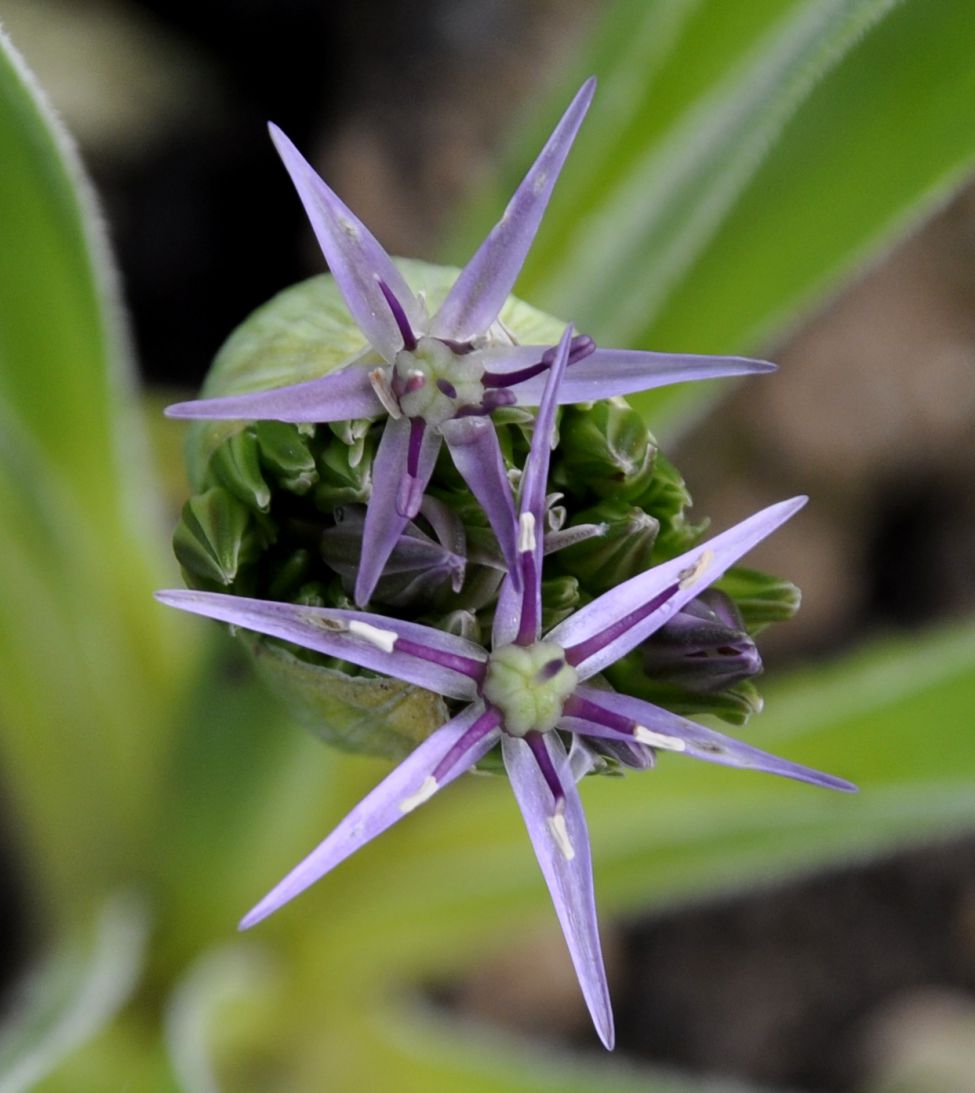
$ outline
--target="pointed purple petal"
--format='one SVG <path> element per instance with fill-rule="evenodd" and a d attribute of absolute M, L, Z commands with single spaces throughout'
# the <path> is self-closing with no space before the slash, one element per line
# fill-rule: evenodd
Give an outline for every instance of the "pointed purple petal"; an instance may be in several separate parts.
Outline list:
<path fill-rule="evenodd" d="M 613 1018 L 597 925 L 588 831 L 578 792 L 562 743 L 554 733 L 544 737 L 562 784 L 565 803 L 565 828 L 574 856 L 569 860 L 554 838 L 549 822 L 553 812 L 552 795 L 525 740 L 502 735 L 504 763 L 562 928 L 582 991 L 597 1031 L 604 1045 L 611 1051 L 614 1043 Z"/>
<path fill-rule="evenodd" d="M 807 497 L 799 497 L 771 506 L 688 552 L 624 582 L 584 607 L 556 626 L 546 638 L 561 645 L 568 651 L 585 643 L 601 646 L 577 659 L 570 658 L 582 679 L 589 678 L 623 656 L 660 627 L 686 603 L 723 574 L 730 566 L 788 519 L 806 503 Z M 652 611 L 641 615 L 641 609 L 662 596 L 663 602 Z M 611 635 L 610 640 L 602 640 L 605 635 Z"/>
<path fill-rule="evenodd" d="M 489 420 L 482 418 L 467 418 L 446 421 L 441 428 L 455 465 L 484 511 L 498 542 L 505 560 L 513 573 L 517 573 L 517 523 L 511 489 L 494 426 Z"/>
<path fill-rule="evenodd" d="M 352 316 L 373 347 L 389 363 L 403 344 L 397 324 L 379 284 L 382 280 L 395 296 L 414 329 L 423 324 L 420 307 L 405 281 L 375 237 L 322 180 L 289 139 L 277 126 L 269 124 L 270 134 L 303 204 L 330 270 Z"/>
<path fill-rule="evenodd" d="M 406 479 L 410 486 L 404 491 L 404 487 L 412 427 L 407 418 L 391 419 L 387 421 L 372 467 L 372 491 L 368 502 L 364 531 L 364 547 L 355 589 L 355 603 L 362 605 L 368 603 L 385 565 L 410 517 L 409 513 L 400 513 L 399 506 L 404 492 L 410 495 L 406 501 L 415 499 L 417 510 L 432 473 L 441 439 L 433 429 L 426 429 L 420 449 L 415 479 Z"/>
<path fill-rule="evenodd" d="M 357 365 L 352 365 L 314 380 L 267 390 L 232 396 L 176 403 L 166 408 L 165 415 L 174 418 L 245 420 L 249 421 L 272 420 L 294 423 L 310 422 L 317 423 L 376 417 L 384 411 L 371 386 L 367 369 Z"/>
<path fill-rule="evenodd" d="M 278 638 L 394 677 L 449 697 L 471 700 L 477 694 L 477 683 L 473 677 L 487 656 L 480 646 L 443 631 L 370 613 L 337 610 L 246 598 L 226 594 L 187 590 L 166 590 L 156 593 L 156 598 L 169 606 Z M 440 663 L 397 649 L 393 637 L 417 647 L 424 646 Z M 360 624 L 350 631 L 349 624 Z"/>
<path fill-rule="evenodd" d="M 492 626 L 492 645 L 495 650 L 514 642 L 518 634 L 522 610 L 522 593 L 509 574 L 503 581 L 500 588 Z"/>
<path fill-rule="evenodd" d="M 461 273 L 432 322 L 431 331 L 435 336 L 466 341 L 485 332 L 495 320 L 514 285 L 536 233 L 556 181 L 592 99 L 596 80 L 591 77 L 580 89 L 509 203 L 501 219 Z"/>
<path fill-rule="evenodd" d="M 412 809 L 456 778 L 486 754 L 497 738 L 498 730 L 488 733 L 479 740 L 430 786 L 432 771 L 484 711 L 479 703 L 469 707 L 430 736 L 358 804 L 318 847 L 293 870 L 241 920 L 240 929 L 247 929 L 272 913 L 299 894 L 360 848 L 404 817 Z"/>
<path fill-rule="evenodd" d="M 565 405 L 630 394 L 676 383 L 772 372 L 777 367 L 769 362 L 745 358 L 672 354 L 597 348 L 593 353 L 570 368 L 560 388 L 559 402 Z M 519 405 L 534 405 L 544 389 L 544 376 L 535 376 L 512 388 Z"/>
<path fill-rule="evenodd" d="M 857 787 L 848 781 L 778 757 L 644 701 L 614 692 L 579 685 L 576 692 L 580 697 L 647 728 L 652 732 L 675 741 L 674 745 L 661 750 L 681 751 L 694 758 L 721 765 L 770 773 L 821 787 L 847 792 L 856 792 Z M 566 727 L 575 732 L 612 739 L 627 739 L 610 729 L 586 720 L 566 718 Z"/>
<path fill-rule="evenodd" d="M 544 525 L 549 468 L 551 457 L 556 409 L 560 401 L 559 390 L 565 376 L 573 329 L 570 324 L 565 329 L 546 377 L 546 384 L 535 421 L 530 451 L 523 470 L 520 496 L 519 515 L 531 513 L 538 531 L 538 560 L 541 565 L 541 535 Z"/>

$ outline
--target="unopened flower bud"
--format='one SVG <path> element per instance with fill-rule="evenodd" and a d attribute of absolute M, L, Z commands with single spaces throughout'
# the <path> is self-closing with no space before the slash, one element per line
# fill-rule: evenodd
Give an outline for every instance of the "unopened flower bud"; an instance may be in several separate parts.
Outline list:
<path fill-rule="evenodd" d="M 425 614 L 432 608 L 443 607 L 450 596 L 459 592 L 464 582 L 466 557 L 456 549 L 463 550 L 463 526 L 453 517 L 455 524 L 445 536 L 452 540 L 449 546 L 439 540 L 438 529 L 434 529 L 435 537 L 427 534 L 416 522 L 409 522 L 394 548 L 374 593 L 375 601 L 397 607 L 412 607 L 417 614 Z M 322 551 L 327 564 L 340 575 L 347 593 L 353 590 L 363 547 L 365 511 L 361 506 L 349 506 L 336 510 L 336 525 L 322 532 Z M 459 536 L 453 534 L 459 528 Z"/>
<path fill-rule="evenodd" d="M 372 465 L 375 448 L 374 442 L 366 441 L 354 465 L 349 460 L 349 452 L 354 450 L 337 437 L 331 437 L 317 461 L 317 466 L 320 480 L 314 491 L 315 504 L 324 511 L 329 511 L 337 506 L 366 503 L 370 495 L 372 486 Z"/>
<path fill-rule="evenodd" d="M 313 456 L 308 448 L 308 438 L 302 435 L 295 425 L 269 420 L 257 422 L 254 427 L 261 463 L 281 487 L 300 496 L 307 492 L 318 480 L 318 473 Z"/>
<path fill-rule="evenodd" d="M 747 628 L 753 633 L 774 622 L 787 621 L 798 611 L 801 601 L 801 590 L 790 581 L 744 567 L 734 567 L 725 574 L 718 586 L 733 600 Z"/>
<path fill-rule="evenodd" d="M 174 552 L 194 588 L 212 585 L 227 587 L 234 582 L 242 565 L 256 557 L 259 550 L 259 539 L 254 530 L 251 511 L 225 488 L 214 487 L 189 499 L 184 505 L 173 539 Z"/>
<path fill-rule="evenodd" d="M 717 589 L 709 588 L 689 602 L 648 640 L 640 646 L 645 674 L 655 680 L 675 684 L 691 692 L 708 694 L 724 690 L 761 672 L 762 661 L 754 642 L 748 634 L 732 600 Z"/>
<path fill-rule="evenodd" d="M 271 498 L 271 492 L 261 472 L 258 443 L 254 430 L 248 427 L 232 435 L 214 452 L 210 462 L 210 473 L 217 482 L 247 506 L 261 512 L 267 512 Z"/>
<path fill-rule="evenodd" d="M 647 489 L 652 476 L 656 449 L 654 442 L 641 416 L 622 399 L 613 398 L 596 403 L 589 409 L 568 408 L 563 414 L 560 430 L 563 455 L 562 462 L 569 489 L 577 489 L 580 483 L 600 496 L 632 500 Z"/>
<path fill-rule="evenodd" d="M 598 594 L 650 567 L 652 550 L 659 530 L 659 522 L 643 510 L 623 500 L 607 499 L 575 516 L 571 525 L 597 525 L 603 530 L 600 535 L 564 548 L 557 555 L 560 567 L 565 571 L 576 575 L 589 593 Z"/>

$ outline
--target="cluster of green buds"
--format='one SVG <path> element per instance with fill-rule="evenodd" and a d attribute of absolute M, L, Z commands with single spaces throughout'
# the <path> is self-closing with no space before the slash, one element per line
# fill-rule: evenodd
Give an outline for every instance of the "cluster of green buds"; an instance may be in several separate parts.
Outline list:
<path fill-rule="evenodd" d="M 365 515 L 383 420 L 362 419 L 322 424 L 208 421 L 193 423 L 187 444 L 192 490 L 174 535 L 175 550 L 190 588 L 321 607 L 352 609 L 358 562 L 367 548 Z M 615 585 L 690 549 L 708 525 L 687 519 L 691 498 L 677 469 L 663 456 L 643 419 L 621 396 L 561 408 L 548 485 L 542 615 L 546 630 Z M 674 619 L 606 672 L 615 688 L 654 701 L 682 714 L 710 713 L 738 725 L 762 705 L 754 681 L 762 666 L 753 636 L 771 621 L 789 618 L 799 605 L 798 590 L 791 583 L 736 567 L 684 608 Z M 479 642 L 489 635 L 507 562 L 484 512 L 446 452 L 442 450 L 416 517 L 406 523 L 370 599 L 372 610 L 423 623 Z M 341 747 L 398 756 L 421 740 L 444 713 L 439 699 L 425 699 L 362 668 L 266 636 L 244 635 L 260 666 L 322 735 Z M 210 397 L 237 394 L 263 386 L 276 375 L 326 371 L 341 361 L 353 332 L 328 275 L 288 288 L 237 328 L 216 359 L 204 392 Z M 507 475 L 515 487 L 533 435 L 535 411 L 518 406 L 498 407 L 491 415 Z M 511 298 L 502 317 L 514 337 L 527 341 L 553 336 L 560 323 Z M 434 298 L 455 272 L 411 261 L 402 265 Z"/>

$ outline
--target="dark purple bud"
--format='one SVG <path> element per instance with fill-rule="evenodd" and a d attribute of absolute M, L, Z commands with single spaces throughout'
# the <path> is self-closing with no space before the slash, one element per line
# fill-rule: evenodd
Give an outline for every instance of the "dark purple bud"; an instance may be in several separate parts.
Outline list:
<path fill-rule="evenodd" d="M 730 687 L 762 672 L 762 661 L 755 643 L 745 630 L 733 601 L 719 590 L 710 588 L 686 604 L 672 619 L 641 646 L 642 666 L 647 675 L 656 681 L 672 683 L 694 693 L 713 693 Z"/>
<path fill-rule="evenodd" d="M 372 597 L 374 603 L 413 609 L 413 614 L 426 614 L 431 610 L 444 609 L 463 585 L 466 571 L 466 557 L 462 551 L 449 550 L 417 523 L 411 521 L 405 527 L 392 552 Z M 365 508 L 352 505 L 336 511 L 336 525 L 322 532 L 322 555 L 325 561 L 341 578 L 345 589 L 351 593 L 354 589 L 360 559 L 364 546 Z"/>

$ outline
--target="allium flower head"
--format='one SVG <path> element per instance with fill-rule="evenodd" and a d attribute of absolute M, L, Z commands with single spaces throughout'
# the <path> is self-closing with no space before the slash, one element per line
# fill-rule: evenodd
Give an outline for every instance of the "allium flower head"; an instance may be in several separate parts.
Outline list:
<path fill-rule="evenodd" d="M 517 572 L 513 514 L 498 442 L 488 416 L 500 406 L 537 406 L 553 356 L 548 346 L 517 344 L 498 316 L 514 286 L 566 157 L 593 98 L 595 79 L 584 83 L 491 232 L 460 274 L 436 313 L 429 317 L 423 297 L 415 294 L 376 238 L 315 172 L 282 131 L 272 124 L 270 133 L 301 199 L 336 284 L 368 344 L 339 370 L 313 380 L 260 392 L 175 404 L 166 411 L 170 416 L 203 419 L 274 420 L 295 423 L 334 422 L 389 415 L 372 468 L 373 482 L 363 535 L 370 549 L 363 553 L 355 583 L 355 603 L 365 606 L 408 521 L 417 515 L 442 441 L 446 441 L 457 467 L 487 514 L 508 565 Z M 558 390 L 560 403 L 577 403 L 636 392 L 671 383 L 767 371 L 773 366 L 763 361 L 601 349 L 586 335 L 571 340 L 568 351 L 569 375 Z"/>
<path fill-rule="evenodd" d="M 495 613 L 491 648 L 431 627 L 366 612 L 310 607 L 200 591 L 168 591 L 157 594 L 164 603 L 296 644 L 386 674 L 467 705 L 427 738 L 340 823 L 337 828 L 241 921 L 246 928 L 266 917 L 471 767 L 499 743 L 505 767 L 556 910 L 584 996 L 601 1040 L 610 1049 L 614 1040 L 612 1015 L 597 928 L 588 833 L 576 782 L 593 767 L 602 749 L 609 748 L 634 767 L 649 767 L 657 750 L 682 753 L 710 762 L 768 772 L 835 789 L 854 790 L 848 782 L 778 758 L 649 703 L 596 684 L 600 674 L 682 613 L 713 581 L 805 504 L 802 497 L 773 505 L 705 543 L 613 587 L 544 633 L 541 624 L 541 578 L 547 485 L 556 406 L 574 342 L 569 327 L 553 355 L 516 504 L 505 482 L 516 569 L 505 578 Z"/>

